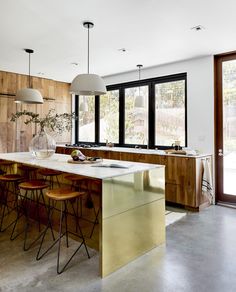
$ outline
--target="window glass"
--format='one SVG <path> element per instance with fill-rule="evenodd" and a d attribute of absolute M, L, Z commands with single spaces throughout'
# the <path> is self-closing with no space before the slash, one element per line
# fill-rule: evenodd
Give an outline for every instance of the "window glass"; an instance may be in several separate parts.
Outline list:
<path fill-rule="evenodd" d="M 93 96 L 79 96 L 79 141 L 86 142 L 95 142 L 95 97 Z"/>
<path fill-rule="evenodd" d="M 134 144 L 147 145 L 148 139 L 148 86 L 143 86 L 139 87 L 125 88 L 125 144 Z"/>
<path fill-rule="evenodd" d="M 180 141 L 180 146 L 185 146 L 185 83 L 184 79 L 179 81 L 160 83 L 155 85 L 155 107 L 156 113 L 155 130 L 155 145 L 159 145 L 168 146 L 172 145 L 176 140 Z"/>
<path fill-rule="evenodd" d="M 119 90 L 115 90 L 111 91 L 108 91 L 106 95 L 104 95 L 100 96 L 100 142 L 102 143 L 106 142 L 107 139 L 109 141 L 107 142 L 118 143 L 119 141 Z"/>

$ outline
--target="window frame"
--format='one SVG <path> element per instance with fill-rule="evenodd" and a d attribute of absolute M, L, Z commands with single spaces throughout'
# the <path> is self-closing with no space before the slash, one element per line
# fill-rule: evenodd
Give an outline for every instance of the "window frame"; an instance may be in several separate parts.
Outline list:
<path fill-rule="evenodd" d="M 100 142 L 100 98 L 101 97 L 97 96 L 99 100 L 99 105 L 97 109 L 98 111 L 98 121 L 97 121 L 99 125 L 99 129 L 98 127 L 99 133 L 97 133 L 97 141 L 98 143 L 96 144 L 104 146 L 107 144 L 104 142 Z M 117 143 L 112 142 L 114 141 L 109 141 L 107 142 L 111 142 L 116 146 L 120 146 L 120 118 L 121 120 L 120 113 L 120 109 L 121 111 L 120 104 L 120 90 L 116 89 L 115 90 L 119 92 L 118 96 L 119 112 L 119 130 L 118 128 L 119 134 L 119 139 L 118 137 L 119 142 Z M 112 90 L 106 90 L 109 91 L 114 91 Z"/>
<path fill-rule="evenodd" d="M 146 79 L 138 80 L 122 83 L 110 85 L 107 86 L 107 91 L 118 90 L 119 92 L 119 143 L 115 143 L 114 146 L 121 147 L 134 148 L 132 147 L 155 149 L 153 148 L 163 149 L 167 149 L 171 147 L 171 145 L 166 146 L 162 145 L 155 145 L 155 121 L 156 123 L 155 114 L 155 85 L 157 84 L 184 80 L 185 84 L 185 145 L 181 145 L 187 148 L 187 142 L 188 138 L 187 131 L 187 73 L 185 72 L 183 73 L 175 74 L 164 76 Z M 148 86 L 148 145 L 130 144 L 125 144 L 125 88 L 139 87 L 140 86 Z M 95 137 L 94 142 L 86 142 L 78 140 L 79 134 L 79 117 L 75 123 L 75 144 L 94 144 L 104 146 L 106 143 L 99 142 L 100 138 L 100 100 L 99 96 L 95 96 Z M 77 94 L 75 97 L 75 113 L 78 117 L 79 113 L 79 97 Z"/>

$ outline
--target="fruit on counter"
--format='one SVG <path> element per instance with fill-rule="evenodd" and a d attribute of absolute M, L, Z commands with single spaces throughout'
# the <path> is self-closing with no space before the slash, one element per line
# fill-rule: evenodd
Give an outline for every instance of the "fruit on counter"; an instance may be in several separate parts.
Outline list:
<path fill-rule="evenodd" d="M 71 157 L 76 156 L 78 156 L 82 154 L 81 151 L 76 149 L 77 150 L 73 150 L 71 153 Z"/>
<path fill-rule="evenodd" d="M 83 161 L 87 158 L 86 157 L 81 151 L 76 149 L 77 150 L 73 150 L 71 153 L 71 156 L 74 161 Z"/>
<path fill-rule="evenodd" d="M 79 161 L 79 156 L 74 156 L 72 157 L 74 161 Z"/>
<path fill-rule="evenodd" d="M 79 156 L 79 160 L 82 161 L 86 160 L 86 156 L 82 155 L 84 156 Z"/>

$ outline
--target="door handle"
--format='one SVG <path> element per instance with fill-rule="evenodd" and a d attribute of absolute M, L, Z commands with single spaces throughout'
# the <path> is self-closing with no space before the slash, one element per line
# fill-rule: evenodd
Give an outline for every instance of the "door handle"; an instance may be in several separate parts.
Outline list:
<path fill-rule="evenodd" d="M 218 156 L 224 156 L 223 151 L 224 150 L 220 149 L 218 151 Z"/>

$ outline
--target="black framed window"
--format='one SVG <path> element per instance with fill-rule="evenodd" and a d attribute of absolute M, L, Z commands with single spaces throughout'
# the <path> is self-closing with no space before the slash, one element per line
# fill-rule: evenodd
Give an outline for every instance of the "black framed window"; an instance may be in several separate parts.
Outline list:
<path fill-rule="evenodd" d="M 95 141 L 95 96 L 79 96 L 79 100 L 78 125 L 78 140 L 81 142 L 90 142 L 94 143 Z"/>
<path fill-rule="evenodd" d="M 177 80 L 179 81 L 174 81 L 155 84 L 155 145 L 169 146 L 176 140 L 180 141 L 181 145 L 185 145 L 185 107 L 185 80 Z"/>
<path fill-rule="evenodd" d="M 117 146 L 133 147 L 135 146 L 164 149 L 170 147 L 175 140 L 179 140 L 182 146 L 187 146 L 187 73 L 183 73 L 166 76 L 118 84 L 107 86 L 107 95 L 97 96 L 76 96 L 75 100 L 75 104 L 78 108 L 77 112 L 79 117 L 75 126 L 75 137 L 78 143 L 95 143 L 100 145 L 104 145 L 106 141 L 114 143 Z"/>
<path fill-rule="evenodd" d="M 125 133 L 125 137 L 124 144 L 139 145 L 148 145 L 148 86 L 146 85 L 144 86 L 125 88 Z"/>
<path fill-rule="evenodd" d="M 101 95 L 99 99 L 99 141 L 100 143 L 104 143 L 107 141 L 111 141 L 114 143 L 118 144 L 119 142 L 119 90 L 109 90 L 106 95 Z"/>

